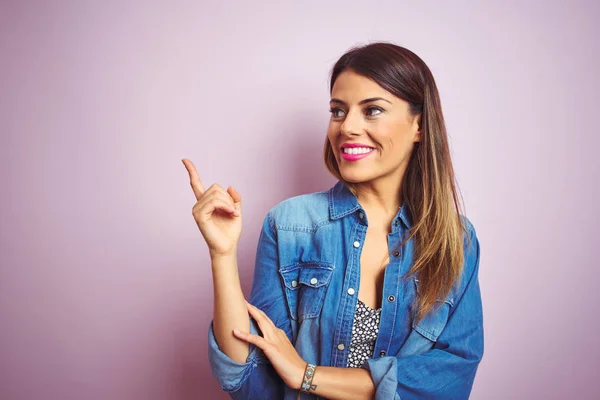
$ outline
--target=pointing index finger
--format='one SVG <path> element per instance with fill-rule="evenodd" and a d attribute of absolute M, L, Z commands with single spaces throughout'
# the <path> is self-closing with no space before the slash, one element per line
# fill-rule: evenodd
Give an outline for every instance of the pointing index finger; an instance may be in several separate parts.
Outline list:
<path fill-rule="evenodd" d="M 204 194 L 205 190 L 201 180 L 197 171 L 194 165 L 191 160 L 187 159 L 181 159 L 188 172 L 191 186 L 195 194 L 196 200 L 200 200 L 201 196 Z"/>

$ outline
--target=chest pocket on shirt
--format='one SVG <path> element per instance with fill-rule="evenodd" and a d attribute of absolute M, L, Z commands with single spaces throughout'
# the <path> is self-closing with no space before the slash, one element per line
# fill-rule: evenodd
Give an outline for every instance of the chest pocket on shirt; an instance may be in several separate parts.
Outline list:
<path fill-rule="evenodd" d="M 452 290 L 449 295 L 444 299 L 438 299 L 434 307 L 417 325 L 413 319 L 412 327 L 412 331 L 407 339 L 400 352 L 400 356 L 406 356 L 414 354 L 419 354 L 431 349 L 448 322 L 450 309 L 454 304 L 454 294 Z M 413 278 L 416 293 L 419 293 L 419 279 Z"/>
<path fill-rule="evenodd" d="M 285 293 L 291 318 L 300 322 L 308 318 L 314 318 L 320 315 L 326 292 L 330 282 L 334 267 L 333 264 L 318 262 L 304 262 L 295 264 L 286 267 L 282 267 L 279 271 L 283 279 L 285 286 Z"/>

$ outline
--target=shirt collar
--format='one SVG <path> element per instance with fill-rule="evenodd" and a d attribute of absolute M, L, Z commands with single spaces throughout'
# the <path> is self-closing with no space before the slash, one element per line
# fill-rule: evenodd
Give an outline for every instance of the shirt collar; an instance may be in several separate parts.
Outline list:
<path fill-rule="evenodd" d="M 362 209 L 356 197 L 347 187 L 342 181 L 338 181 L 329 191 L 329 207 L 330 219 L 335 220 L 344 217 L 357 211 Z M 407 204 L 403 203 L 394 219 L 392 228 L 395 232 L 396 221 L 401 221 L 404 225 L 406 229 L 410 229 L 411 225 L 411 220 Z"/>

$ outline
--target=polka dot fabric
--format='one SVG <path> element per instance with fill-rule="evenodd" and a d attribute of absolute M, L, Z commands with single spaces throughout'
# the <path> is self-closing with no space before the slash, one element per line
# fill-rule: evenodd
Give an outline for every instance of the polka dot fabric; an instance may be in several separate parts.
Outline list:
<path fill-rule="evenodd" d="M 352 330 L 352 334 L 347 367 L 352 368 L 360 368 L 367 359 L 372 357 L 375 343 L 378 335 L 381 311 L 381 308 L 376 309 L 372 309 L 358 299 L 357 305 L 354 318 Z"/>

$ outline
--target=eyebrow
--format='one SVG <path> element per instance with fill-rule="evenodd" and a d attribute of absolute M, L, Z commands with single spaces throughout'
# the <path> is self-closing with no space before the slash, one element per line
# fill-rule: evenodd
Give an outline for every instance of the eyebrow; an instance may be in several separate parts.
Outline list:
<path fill-rule="evenodd" d="M 375 97 L 371 98 L 368 98 L 363 100 L 359 102 L 359 106 L 360 105 L 380 100 L 385 101 L 391 104 L 392 104 L 389 100 L 379 97 Z M 330 101 L 330 103 L 335 103 L 343 105 L 348 105 L 343 101 L 341 100 L 336 98 L 332 98 Z"/>

